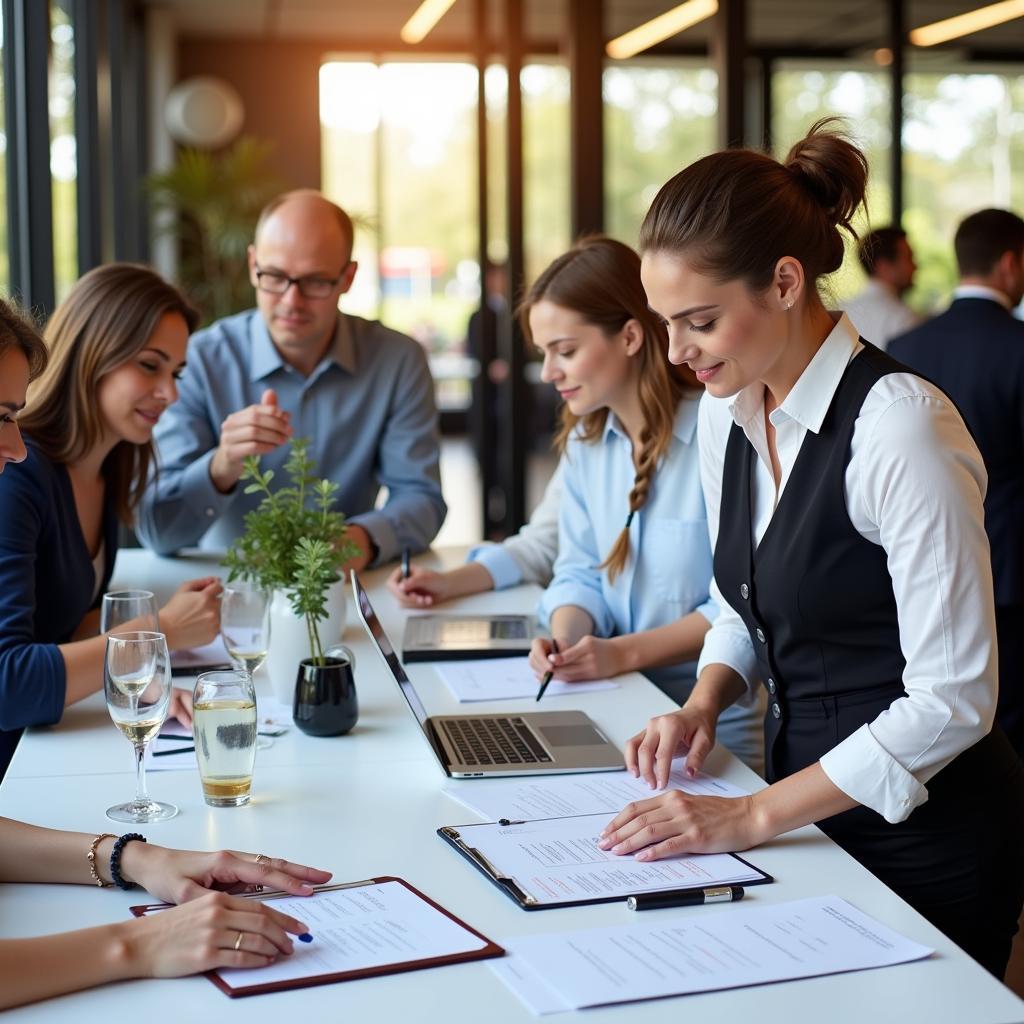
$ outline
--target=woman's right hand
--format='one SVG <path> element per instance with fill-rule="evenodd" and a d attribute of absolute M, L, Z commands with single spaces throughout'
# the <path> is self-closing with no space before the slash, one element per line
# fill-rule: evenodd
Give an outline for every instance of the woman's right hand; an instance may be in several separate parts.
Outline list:
<path fill-rule="evenodd" d="M 299 935 L 308 931 L 306 924 L 256 900 L 214 892 L 171 909 L 150 913 L 124 925 L 129 954 L 129 975 L 136 977 L 177 977 L 225 967 L 241 968 L 265 966 L 294 951 L 289 933 Z"/>
<path fill-rule="evenodd" d="M 220 598 L 223 588 L 218 577 L 207 577 L 185 582 L 159 611 L 160 627 L 166 636 L 169 650 L 180 650 L 209 644 L 217 635 L 220 627 Z"/>
<path fill-rule="evenodd" d="M 626 767 L 634 777 L 644 779 L 652 789 L 664 789 L 668 784 L 673 758 L 683 753 L 687 755 L 686 775 L 696 777 L 715 742 L 717 713 L 704 705 L 696 705 L 688 702 L 678 711 L 652 718 L 645 729 L 627 741 L 625 755 Z"/>
<path fill-rule="evenodd" d="M 403 578 L 399 567 L 387 579 L 387 587 L 403 607 L 410 608 L 430 607 L 448 600 L 453 596 L 448 574 L 413 565 L 407 578 Z"/>

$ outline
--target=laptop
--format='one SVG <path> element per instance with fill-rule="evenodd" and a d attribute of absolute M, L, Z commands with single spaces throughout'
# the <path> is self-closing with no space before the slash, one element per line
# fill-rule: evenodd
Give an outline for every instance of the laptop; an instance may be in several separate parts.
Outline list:
<path fill-rule="evenodd" d="M 519 656 L 528 654 L 532 641 L 540 632 L 535 616 L 525 615 L 490 615 L 426 614 L 411 616 L 407 619 L 403 639 L 403 657 L 406 662 L 457 660 Z"/>
<path fill-rule="evenodd" d="M 357 613 L 371 640 L 384 660 L 442 769 L 447 776 L 455 778 L 479 778 L 621 770 L 624 766 L 622 755 L 584 712 L 576 711 L 549 711 L 525 713 L 428 716 L 354 570 L 351 575 Z"/>

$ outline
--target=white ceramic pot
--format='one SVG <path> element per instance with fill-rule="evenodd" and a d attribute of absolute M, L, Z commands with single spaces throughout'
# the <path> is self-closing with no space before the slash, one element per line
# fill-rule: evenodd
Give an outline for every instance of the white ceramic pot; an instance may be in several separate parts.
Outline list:
<path fill-rule="evenodd" d="M 285 592 L 275 591 L 271 605 L 271 631 L 269 651 L 265 665 L 275 699 L 281 703 L 292 706 L 299 665 L 302 660 L 311 656 L 309 637 L 304 617 L 296 615 Z M 346 599 L 344 580 L 340 579 L 327 590 L 327 617 L 318 623 L 319 639 L 324 649 L 340 640 L 345 625 Z"/>

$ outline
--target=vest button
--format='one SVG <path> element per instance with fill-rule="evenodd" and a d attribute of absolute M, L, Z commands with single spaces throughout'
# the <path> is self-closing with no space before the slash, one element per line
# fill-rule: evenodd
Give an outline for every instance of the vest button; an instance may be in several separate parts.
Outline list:
<path fill-rule="evenodd" d="M 769 694 L 774 696 L 777 691 L 777 686 L 774 680 L 770 676 L 767 680 L 766 684 Z"/>
<path fill-rule="evenodd" d="M 779 704 L 776 702 L 771 705 L 771 709 L 773 716 L 777 719 L 781 718 L 782 712 Z"/>
<path fill-rule="evenodd" d="M 767 643 L 766 635 L 760 627 L 756 627 L 756 636 L 759 642 L 763 644 Z"/>
<path fill-rule="evenodd" d="M 749 598 L 749 586 L 745 583 L 741 583 L 740 589 L 741 597 L 745 600 Z"/>

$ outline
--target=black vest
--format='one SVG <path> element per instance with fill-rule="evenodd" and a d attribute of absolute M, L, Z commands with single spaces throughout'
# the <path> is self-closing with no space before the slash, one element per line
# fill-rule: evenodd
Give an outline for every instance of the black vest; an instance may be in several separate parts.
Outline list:
<path fill-rule="evenodd" d="M 854 425 L 866 395 L 881 376 L 906 369 L 873 346 L 867 345 L 847 366 L 819 432 L 807 432 L 776 511 L 756 551 L 752 543 L 751 475 L 756 454 L 738 424 L 730 432 L 724 466 L 720 522 L 714 561 L 715 578 L 726 600 L 740 615 L 749 630 L 768 699 L 765 733 L 766 776 L 770 782 L 806 767 L 906 693 L 901 682 L 905 664 L 900 647 L 896 604 L 883 548 L 863 538 L 850 523 L 843 492 Z"/>

